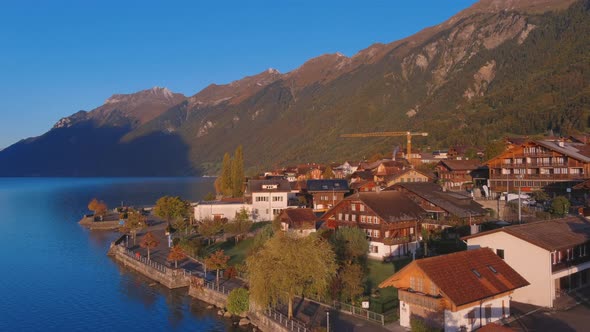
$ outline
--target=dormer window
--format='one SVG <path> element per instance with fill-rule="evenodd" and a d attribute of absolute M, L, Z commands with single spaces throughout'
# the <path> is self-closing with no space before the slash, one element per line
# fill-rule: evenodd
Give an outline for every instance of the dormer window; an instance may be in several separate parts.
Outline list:
<path fill-rule="evenodd" d="M 481 274 L 475 269 L 470 270 L 478 277 L 476 278 L 481 278 Z"/>
<path fill-rule="evenodd" d="M 495 274 L 499 273 L 497 271 L 493 266 L 489 265 L 488 264 L 488 268 Z"/>

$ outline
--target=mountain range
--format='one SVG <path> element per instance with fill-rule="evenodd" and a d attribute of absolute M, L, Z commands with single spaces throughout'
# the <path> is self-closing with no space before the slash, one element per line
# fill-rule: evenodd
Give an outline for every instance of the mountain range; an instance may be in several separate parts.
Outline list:
<path fill-rule="evenodd" d="M 379 138 L 363 139 L 340 138 L 343 133 L 378 131 L 426 131 L 430 136 L 416 139 L 413 144 L 424 149 L 461 144 L 483 147 L 490 141 L 508 134 L 533 135 L 549 132 L 563 135 L 590 130 L 590 0 L 482 0 L 443 23 L 426 29 L 410 37 L 387 44 L 373 44 L 350 58 L 341 54 L 326 54 L 309 60 L 291 72 L 281 73 L 273 69 L 223 85 L 212 84 L 190 97 L 157 87 L 131 94 L 117 94 L 107 99 L 103 105 L 89 112 L 81 111 L 59 120 L 48 132 L 40 136 L 26 139 L 0 151 L 0 176 L 174 176 L 212 173 L 219 167 L 223 154 L 243 145 L 246 166 L 251 170 L 300 162 L 326 162 L 365 158 L 374 153 L 387 151 L 404 140 Z"/>

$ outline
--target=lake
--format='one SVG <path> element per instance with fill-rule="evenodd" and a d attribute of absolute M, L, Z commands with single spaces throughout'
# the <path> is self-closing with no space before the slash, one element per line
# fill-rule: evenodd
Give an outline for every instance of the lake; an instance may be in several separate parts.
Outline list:
<path fill-rule="evenodd" d="M 109 245 L 118 235 L 113 232 L 92 232 L 78 225 L 78 220 L 87 212 L 87 203 L 94 197 L 103 200 L 111 207 L 121 205 L 153 205 L 158 198 L 165 195 L 177 195 L 191 201 L 199 200 L 213 190 L 213 178 L 0 178 L 0 263 L 2 272 L 0 286 L 0 331 L 234 331 L 231 322 L 218 317 L 215 310 L 206 310 L 206 304 L 187 297 L 186 290 L 169 290 L 161 286 L 149 286 L 151 281 L 119 265 L 106 255 Z"/>

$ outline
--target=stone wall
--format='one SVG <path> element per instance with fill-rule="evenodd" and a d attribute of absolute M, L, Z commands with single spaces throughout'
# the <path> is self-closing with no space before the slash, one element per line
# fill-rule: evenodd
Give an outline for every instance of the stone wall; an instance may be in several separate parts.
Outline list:
<path fill-rule="evenodd" d="M 125 253 L 125 248 L 117 245 L 112 245 L 109 251 L 109 255 L 113 256 L 116 260 L 124 265 L 124 266 L 129 267 L 149 278 L 154 280 L 167 287 L 172 289 L 175 288 L 188 287 L 190 283 L 190 277 L 185 275 L 183 270 L 166 268 L 164 272 L 140 261 L 133 257 L 131 257 Z"/>
<path fill-rule="evenodd" d="M 202 301 L 213 305 L 219 308 L 223 308 L 226 307 L 227 299 L 227 295 L 221 293 L 204 287 L 198 287 L 192 284 L 189 288 L 189 296 L 196 298 Z"/>

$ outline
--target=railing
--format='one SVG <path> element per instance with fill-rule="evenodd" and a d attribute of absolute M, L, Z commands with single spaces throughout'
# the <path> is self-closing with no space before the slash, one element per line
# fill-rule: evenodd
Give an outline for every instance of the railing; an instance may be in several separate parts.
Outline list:
<path fill-rule="evenodd" d="M 586 255 L 581 257 L 579 256 L 569 260 L 564 259 L 560 262 L 555 264 L 552 264 L 552 271 L 553 273 L 557 272 L 571 268 L 573 268 L 580 264 L 585 263 L 590 261 L 590 255 Z"/>
<path fill-rule="evenodd" d="M 130 257 L 144 264 L 153 268 L 162 273 L 166 274 L 167 268 L 163 265 L 145 257 L 139 255 L 133 251 L 126 248 L 123 248 L 125 254 Z"/>
<path fill-rule="evenodd" d="M 127 236 L 128 235 L 125 234 L 121 235 L 115 242 L 114 240 L 114 245 L 123 245 L 125 242 L 127 238 Z"/>
<path fill-rule="evenodd" d="M 385 325 L 385 317 L 383 314 L 379 314 L 371 311 L 348 304 L 336 301 L 334 301 L 334 308 L 342 312 L 348 313 L 354 316 L 358 317 Z"/>
<path fill-rule="evenodd" d="M 229 295 L 230 291 L 223 286 L 217 285 L 216 283 L 210 282 L 206 280 L 203 280 L 204 284 L 205 287 L 214 291 L 221 293 L 225 295 Z"/>
<path fill-rule="evenodd" d="M 305 324 L 295 320 L 296 319 L 290 319 L 274 309 L 269 308 L 264 311 L 264 315 L 268 317 L 291 331 L 304 332 L 310 331 L 305 325 Z"/>
<path fill-rule="evenodd" d="M 415 304 L 424 307 L 428 308 L 435 311 L 440 311 L 444 309 L 444 306 L 442 298 L 433 297 L 425 294 L 419 293 L 414 293 L 399 289 L 398 292 L 398 296 L 400 300 L 411 304 Z"/>

